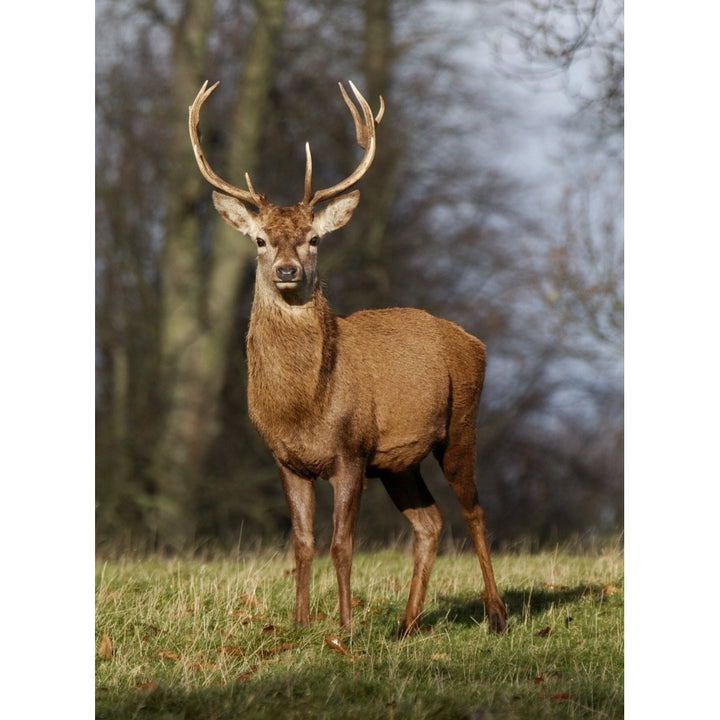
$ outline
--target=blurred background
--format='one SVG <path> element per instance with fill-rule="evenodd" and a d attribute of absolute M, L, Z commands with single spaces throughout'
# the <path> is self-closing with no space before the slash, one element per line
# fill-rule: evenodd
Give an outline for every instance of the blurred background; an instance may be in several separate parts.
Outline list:
<path fill-rule="evenodd" d="M 477 483 L 493 546 L 506 549 L 519 542 L 540 546 L 578 536 L 590 539 L 623 528 L 623 7 L 621 0 L 204 0 L 96 0 L 96 544 L 100 553 L 127 547 L 170 551 L 260 543 L 288 536 L 289 519 L 273 459 L 247 418 L 245 339 L 254 283 L 254 246 L 219 220 L 194 160 L 187 132 L 187 109 L 205 80 L 222 82 L 202 110 L 203 149 L 215 171 L 239 186 L 248 170 L 255 186 L 277 204 L 293 204 L 302 198 L 305 140 L 313 146 L 314 188 L 331 185 L 356 167 L 360 151 L 336 82 L 352 80 L 376 110 L 380 93 L 387 103 L 373 166 L 359 185 L 362 200 L 350 224 L 323 241 L 319 259 L 327 296 L 339 315 L 370 307 L 416 306 L 457 322 L 487 343 L 489 363 L 478 419 Z M 407 536 L 405 523 L 378 482 L 369 482 L 357 530 L 360 543 L 394 542 Z M 431 460 L 423 472 L 445 518 L 444 540 L 456 547 L 467 539 L 456 501 Z M 328 484 L 318 480 L 317 541 L 321 550 L 331 536 L 332 494 Z"/>

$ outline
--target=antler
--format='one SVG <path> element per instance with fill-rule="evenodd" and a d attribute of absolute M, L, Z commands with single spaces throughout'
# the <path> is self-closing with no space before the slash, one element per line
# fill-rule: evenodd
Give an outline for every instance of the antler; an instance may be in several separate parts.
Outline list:
<path fill-rule="evenodd" d="M 218 85 L 219 81 L 207 89 L 208 81 L 205 81 L 189 110 L 189 132 L 193 149 L 198 166 L 204 178 L 215 187 L 243 201 L 254 205 L 259 208 L 267 202 L 265 196 L 255 191 L 248 173 L 244 173 L 248 190 L 237 187 L 225 181 L 213 171 L 203 153 L 200 144 L 198 133 L 200 109 L 205 101 Z"/>
<path fill-rule="evenodd" d="M 316 191 L 311 197 L 312 160 L 310 150 L 309 143 L 306 143 L 306 166 L 303 203 L 313 206 L 317 203 L 326 200 L 339 194 L 359 181 L 368 170 L 373 161 L 376 147 L 375 128 L 381 121 L 385 110 L 383 99 L 380 95 L 380 108 L 375 118 L 368 103 L 352 82 L 348 82 L 362 110 L 362 118 L 340 82 L 338 84 L 343 98 L 353 118 L 355 124 L 357 144 L 365 150 L 365 154 L 355 171 L 341 182 L 326 189 Z"/>
<path fill-rule="evenodd" d="M 367 102 L 351 81 L 350 86 L 362 110 L 362 117 L 342 85 L 338 83 L 343 98 L 352 116 L 355 125 L 357 144 L 365 150 L 363 158 L 355 171 L 341 182 L 326 189 L 317 191 L 311 196 L 312 160 L 309 143 L 306 143 L 306 165 L 303 202 L 311 207 L 320 202 L 336 196 L 359 181 L 369 168 L 374 158 L 376 145 L 375 128 L 380 122 L 385 110 L 383 99 L 380 95 L 380 108 L 375 118 Z M 193 149 L 198 166 L 204 178 L 215 187 L 243 201 L 254 205 L 259 208 L 267 203 L 266 196 L 255 191 L 248 173 L 244 173 L 248 190 L 232 185 L 224 180 L 213 171 L 202 151 L 198 133 L 200 109 L 205 101 L 217 86 L 218 82 L 208 88 L 206 80 L 189 109 L 189 131 Z"/>

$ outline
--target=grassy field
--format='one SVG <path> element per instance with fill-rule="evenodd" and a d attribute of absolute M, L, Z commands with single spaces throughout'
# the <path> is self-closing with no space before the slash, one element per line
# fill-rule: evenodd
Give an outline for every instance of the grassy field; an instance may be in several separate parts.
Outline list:
<path fill-rule="evenodd" d="M 257 552 L 204 562 L 193 560 L 124 560 L 96 563 L 96 718 L 146 718 L 155 720 L 288 719 L 489 720 L 496 718 L 623 718 L 623 550 L 619 540 L 588 555 L 563 552 L 498 555 L 494 560 L 499 587 L 509 611 L 509 632 L 502 636 L 489 636 L 479 595 L 481 579 L 475 555 L 458 553 L 441 556 L 434 567 L 420 633 L 398 642 L 393 635 L 406 600 L 412 562 L 408 549 L 356 554 L 353 570 L 354 630 L 352 637 L 338 632 L 335 575 L 328 557 L 316 558 L 311 598 L 314 621 L 306 628 L 295 628 L 292 618 L 294 598 L 293 561 L 289 555 Z"/>

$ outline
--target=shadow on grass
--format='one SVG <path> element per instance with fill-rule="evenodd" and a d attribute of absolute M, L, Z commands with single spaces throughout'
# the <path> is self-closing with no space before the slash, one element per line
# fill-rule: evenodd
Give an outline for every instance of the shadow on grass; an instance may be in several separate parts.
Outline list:
<path fill-rule="evenodd" d="M 594 590 L 586 585 L 556 589 L 511 590 L 501 593 L 508 612 L 508 627 L 511 632 L 513 627 L 547 611 L 552 607 L 560 607 L 577 602 Z M 432 626 L 442 621 L 465 626 L 474 626 L 486 622 L 485 606 L 481 598 L 476 596 L 464 598 L 443 595 L 437 597 L 438 609 L 422 613 L 421 623 Z"/>

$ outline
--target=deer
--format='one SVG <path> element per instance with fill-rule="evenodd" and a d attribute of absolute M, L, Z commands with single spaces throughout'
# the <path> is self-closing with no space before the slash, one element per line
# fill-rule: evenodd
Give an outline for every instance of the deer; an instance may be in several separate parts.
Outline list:
<path fill-rule="evenodd" d="M 199 171 L 211 186 L 214 208 L 231 227 L 252 239 L 257 249 L 255 286 L 246 341 L 248 370 L 248 415 L 275 459 L 288 507 L 295 564 L 295 621 L 302 626 L 310 621 L 310 579 L 314 554 L 315 480 L 327 480 L 333 488 L 333 532 L 329 551 L 337 578 L 340 629 L 352 633 L 351 576 L 355 525 L 366 480 L 378 478 L 412 529 L 414 564 L 407 603 L 396 633 L 399 638 L 418 631 L 430 575 L 437 555 L 442 525 L 441 513 L 420 472 L 420 462 L 432 453 L 458 500 L 480 564 L 484 585 L 484 602 L 490 633 L 505 632 L 508 613 L 496 587 L 483 516 L 474 479 L 476 413 L 485 375 L 486 349 L 482 342 L 452 322 L 413 308 L 365 309 L 344 317 L 333 314 L 318 275 L 319 239 L 347 224 L 359 202 L 359 189 L 349 190 L 367 173 L 376 153 L 376 129 L 386 109 L 382 97 L 377 115 L 351 81 L 354 103 L 340 82 L 340 92 L 354 122 L 357 143 L 364 152 L 356 170 L 332 187 L 312 192 L 312 156 L 307 142 L 303 199 L 293 206 L 278 207 L 256 190 L 245 172 L 246 189 L 231 184 L 215 174 L 202 151 L 199 134 L 200 109 L 219 83 L 209 86 L 206 80 L 189 109 L 189 134 Z"/>

